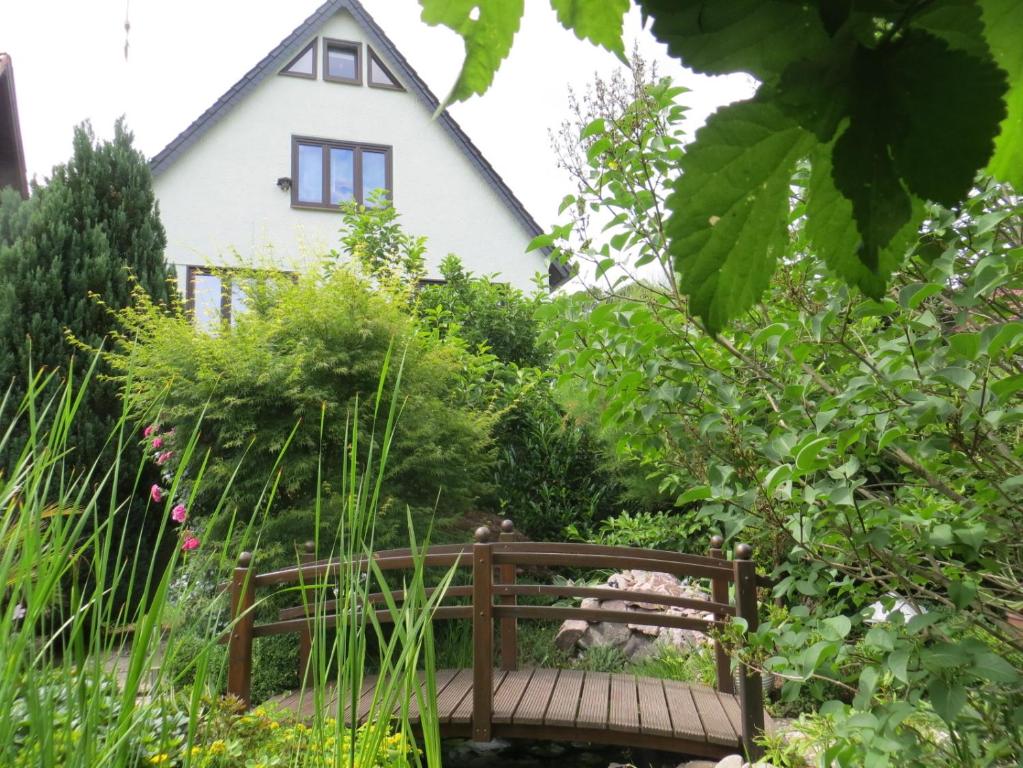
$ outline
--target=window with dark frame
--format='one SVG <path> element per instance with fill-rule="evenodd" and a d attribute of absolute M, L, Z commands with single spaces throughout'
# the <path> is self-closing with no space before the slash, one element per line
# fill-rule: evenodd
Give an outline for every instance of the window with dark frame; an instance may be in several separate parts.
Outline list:
<path fill-rule="evenodd" d="M 374 190 L 383 190 L 389 198 L 393 196 L 393 149 L 389 146 L 301 137 L 292 137 L 292 207 L 337 210 L 342 203 L 354 201 L 364 205 L 370 204 Z"/>
<path fill-rule="evenodd" d="M 371 87 L 403 91 L 404 89 L 391 72 L 383 63 L 372 48 L 367 45 L 368 53 L 367 84 Z"/>
<path fill-rule="evenodd" d="M 362 43 L 324 38 L 323 45 L 323 79 L 327 81 L 362 85 Z"/>
<path fill-rule="evenodd" d="M 281 70 L 280 75 L 292 76 L 309 79 L 316 79 L 317 75 L 317 46 L 318 38 L 315 38 Z"/>
<path fill-rule="evenodd" d="M 217 333 L 224 325 L 231 326 L 239 315 L 246 311 L 248 304 L 246 289 L 252 278 L 246 276 L 246 270 L 214 269 L 189 265 L 186 269 L 186 305 L 198 329 L 210 333 Z"/>

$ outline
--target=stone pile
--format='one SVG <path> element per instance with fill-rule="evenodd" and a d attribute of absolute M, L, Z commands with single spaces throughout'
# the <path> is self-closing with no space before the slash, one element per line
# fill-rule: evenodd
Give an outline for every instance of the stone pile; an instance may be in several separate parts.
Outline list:
<path fill-rule="evenodd" d="M 651 614 L 711 619 L 711 613 L 689 608 L 671 607 L 643 602 L 641 598 L 606 600 L 595 598 L 584 598 L 581 604 L 581 608 L 637 612 L 637 623 L 626 624 L 569 620 L 563 623 L 555 639 L 557 647 L 567 652 L 599 646 L 610 646 L 620 649 L 629 659 L 639 659 L 652 652 L 657 643 L 670 645 L 684 651 L 711 641 L 707 636 L 694 630 L 652 626 L 638 622 L 641 614 Z M 611 575 L 606 582 L 606 587 L 631 592 L 646 592 L 709 601 L 709 594 L 696 585 L 686 583 L 669 574 L 636 570 L 628 570 Z"/>

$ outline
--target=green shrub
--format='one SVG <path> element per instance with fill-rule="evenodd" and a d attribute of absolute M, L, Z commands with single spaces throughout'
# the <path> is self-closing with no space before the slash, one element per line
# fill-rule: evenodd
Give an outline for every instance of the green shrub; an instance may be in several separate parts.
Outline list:
<path fill-rule="evenodd" d="M 252 696 L 253 702 L 262 702 L 282 692 L 297 688 L 299 684 L 298 655 L 298 636 L 294 632 L 257 639 L 253 644 Z"/>
<path fill-rule="evenodd" d="M 374 401 L 389 350 L 403 358 L 399 427 L 392 443 L 379 511 L 386 520 L 377 530 L 382 539 L 402 535 L 405 506 L 432 508 L 439 498 L 445 511 L 465 510 L 484 489 L 491 456 L 488 433 L 493 416 L 471 406 L 466 372 L 473 369 L 475 358 L 455 339 L 442 339 L 420 330 L 399 299 L 345 268 L 336 268 L 325 278 L 315 271 L 294 277 L 253 274 L 250 283 L 251 310 L 215 335 L 198 331 L 183 312 L 166 313 L 140 296 L 138 305 L 117 314 L 124 331 L 110 358 L 119 372 L 132 375 L 121 380 L 132 405 L 163 398 L 160 422 L 161 451 L 175 451 L 176 435 L 189 434 L 202 417 L 201 447 L 211 449 L 206 486 L 196 499 L 196 510 L 209 512 L 216 490 L 233 477 L 234 489 L 228 504 L 241 520 L 251 520 L 259 512 L 271 482 L 275 487 L 275 516 L 308 512 L 305 531 L 297 518 L 284 527 L 295 540 L 270 542 L 293 554 L 295 544 L 312 536 L 312 513 L 317 498 L 330 498 L 343 484 L 336 461 L 356 419 L 363 428 L 358 450 L 361 460 L 368 458 Z M 398 365 L 391 366 L 382 383 L 386 399 L 396 383 Z M 232 477 L 243 456 L 246 470 Z M 174 470 L 173 454 L 165 466 Z"/>

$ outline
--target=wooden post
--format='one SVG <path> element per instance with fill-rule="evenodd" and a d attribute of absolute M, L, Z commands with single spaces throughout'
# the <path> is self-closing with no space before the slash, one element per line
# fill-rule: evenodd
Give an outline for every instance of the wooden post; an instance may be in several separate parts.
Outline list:
<path fill-rule="evenodd" d="M 764 715 L 763 692 L 760 673 L 740 661 L 739 694 L 742 722 L 742 743 L 748 759 L 752 761 L 758 760 L 764 750 L 753 741 L 764 732 Z M 738 544 L 735 549 L 735 557 L 733 562 L 735 589 L 736 616 L 746 621 L 748 634 L 754 632 L 758 628 L 757 583 L 755 565 L 752 559 L 753 550 L 749 544 Z"/>
<path fill-rule="evenodd" d="M 311 654 L 312 640 L 312 619 L 309 613 L 309 608 L 313 611 L 312 616 L 316 611 L 316 597 L 310 599 L 308 594 L 316 594 L 307 590 L 303 597 L 303 605 L 306 606 L 307 622 L 298 632 L 299 640 L 299 648 L 298 675 L 300 688 L 304 688 L 310 676 L 309 662 Z M 299 555 L 299 564 L 307 564 L 316 561 L 316 549 L 315 542 L 310 540 L 304 543 L 303 550 Z"/>
<path fill-rule="evenodd" d="M 500 643 L 501 665 L 502 670 L 512 671 L 517 669 L 517 618 L 500 618 Z M 498 567 L 499 584 L 514 584 L 516 580 L 516 566 L 512 564 L 503 564 Z M 501 532 L 498 539 L 502 542 L 511 541 L 515 539 L 514 525 L 512 520 L 508 519 L 501 522 Z M 518 599 L 513 595 L 505 595 L 500 598 L 501 605 L 515 605 Z"/>
<path fill-rule="evenodd" d="M 251 701 L 252 635 L 254 616 L 252 609 L 254 603 L 255 587 L 251 570 L 252 556 L 250 552 L 242 552 L 232 576 L 231 587 L 231 616 L 232 624 L 228 647 L 228 676 L 227 691 L 241 700 L 247 708 Z"/>
<path fill-rule="evenodd" d="M 472 740 L 477 741 L 490 741 L 491 735 L 493 659 L 492 588 L 493 571 L 491 543 L 489 545 L 490 532 L 487 527 L 479 527 L 475 533 L 475 543 L 473 547 L 473 689 Z"/>
<path fill-rule="evenodd" d="M 714 640 L 717 678 L 717 689 L 723 693 L 734 694 L 735 690 L 731 669 L 730 657 L 719 640 Z M 711 583 L 711 596 L 713 601 L 720 603 L 728 603 L 729 599 L 728 579 L 720 579 L 714 578 Z M 711 537 L 709 553 L 709 557 L 725 560 L 725 555 L 722 548 L 724 541 L 722 536 L 716 535 Z M 712 619 L 728 621 L 729 617 L 715 614 Z"/>

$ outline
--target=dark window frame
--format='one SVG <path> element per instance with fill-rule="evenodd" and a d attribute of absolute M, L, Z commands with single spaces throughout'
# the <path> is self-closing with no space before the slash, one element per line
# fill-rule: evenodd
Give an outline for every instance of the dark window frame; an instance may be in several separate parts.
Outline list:
<path fill-rule="evenodd" d="M 368 151 L 385 155 L 385 189 L 389 200 L 394 200 L 393 160 L 393 146 L 377 144 L 292 135 L 291 188 L 291 207 L 298 209 L 321 210 L 340 212 L 340 204 L 331 204 L 330 199 L 330 157 L 329 152 L 330 148 L 348 149 L 354 151 L 353 166 L 353 183 L 354 201 L 363 205 L 367 204 L 363 198 L 362 153 Z M 298 200 L 300 183 L 298 154 L 300 145 L 313 146 L 320 146 L 322 155 L 321 171 L 322 181 L 322 202 L 314 203 Z"/>
<path fill-rule="evenodd" d="M 400 83 L 398 79 L 393 73 L 390 68 L 385 65 L 382 60 L 376 53 L 371 46 L 367 45 L 368 54 L 366 68 L 366 82 L 368 87 L 396 91 L 405 91 L 405 89 Z M 387 75 L 393 81 L 394 85 L 374 83 L 372 79 L 372 70 L 371 68 L 374 61 Z"/>
<path fill-rule="evenodd" d="M 310 43 L 306 46 L 283 67 L 279 74 L 284 76 L 315 80 L 318 79 L 318 47 L 319 37 L 314 37 Z M 288 71 L 298 60 L 306 54 L 311 48 L 313 50 L 312 61 L 312 73 L 310 74 Z"/>
<path fill-rule="evenodd" d="M 363 82 L 363 46 L 361 42 L 327 38 L 322 38 L 322 48 L 323 66 L 323 81 L 361 86 Z M 355 53 L 355 70 L 356 74 L 354 78 L 347 78 L 331 75 L 329 65 L 329 55 L 331 48 L 350 50 Z"/>

